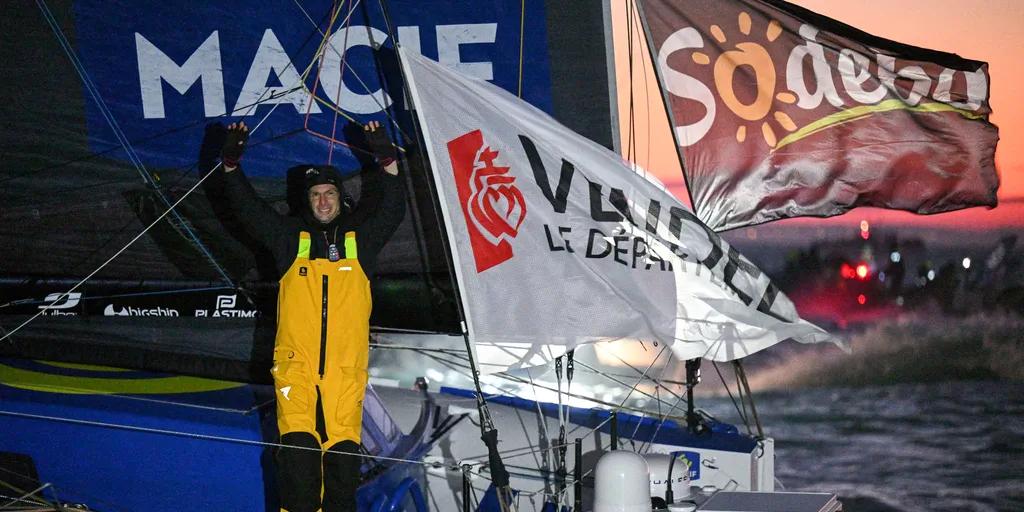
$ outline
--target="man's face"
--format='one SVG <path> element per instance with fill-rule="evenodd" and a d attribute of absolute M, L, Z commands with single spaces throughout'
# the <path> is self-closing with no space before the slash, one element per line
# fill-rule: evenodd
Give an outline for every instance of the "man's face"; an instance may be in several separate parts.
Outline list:
<path fill-rule="evenodd" d="M 310 188 L 308 192 L 308 197 L 311 210 L 315 218 L 320 222 L 325 224 L 334 220 L 340 212 L 341 198 L 338 190 L 336 186 L 331 184 L 319 184 Z"/>

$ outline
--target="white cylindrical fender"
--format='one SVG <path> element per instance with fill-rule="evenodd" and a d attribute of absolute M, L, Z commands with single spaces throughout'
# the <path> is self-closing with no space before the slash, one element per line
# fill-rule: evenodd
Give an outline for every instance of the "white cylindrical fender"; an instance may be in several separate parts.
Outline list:
<path fill-rule="evenodd" d="M 598 460 L 595 471 L 594 512 L 651 512 L 650 478 L 647 461 L 640 455 L 629 451 L 617 450 L 607 452 Z"/>

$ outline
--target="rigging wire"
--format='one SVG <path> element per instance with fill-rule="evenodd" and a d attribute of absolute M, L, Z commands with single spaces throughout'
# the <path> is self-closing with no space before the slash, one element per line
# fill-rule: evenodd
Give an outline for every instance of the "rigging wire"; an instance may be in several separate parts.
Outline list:
<path fill-rule="evenodd" d="M 124 252 L 133 244 L 143 236 L 154 226 L 163 219 L 192 192 L 220 167 L 220 163 L 217 166 L 201 179 L 184 195 L 180 198 L 167 210 L 159 216 L 131 240 L 103 263 L 67 291 L 62 294 L 55 300 L 46 306 L 42 308 L 34 315 L 0 338 L 1 341 L 5 340 L 37 318 L 53 308 L 53 306 L 63 300 L 82 285 Z"/>
<path fill-rule="evenodd" d="M 597 374 L 608 379 L 609 380 L 624 387 L 629 387 L 626 383 L 609 375 L 599 371 L 595 370 L 589 365 L 583 362 L 578 362 L 582 367 L 593 370 Z M 637 392 L 642 395 L 653 400 L 660 405 L 663 402 L 667 407 L 668 403 L 644 391 L 637 389 Z"/>
<path fill-rule="evenodd" d="M 119 256 L 157 224 L 170 214 L 182 202 L 211 176 L 220 169 L 222 163 L 217 163 L 174 203 L 119 250 L 84 278 L 49 304 L 41 309 L 34 315 L 0 338 L 0 342 L 9 338 L 18 331 L 51 309 L 67 297 L 104 268 L 111 262 Z M 274 104 L 268 113 L 250 131 L 250 135 L 258 130 L 279 104 Z M 42 2 L 45 0 L 37 0 Z"/>
<path fill-rule="evenodd" d="M 561 385 L 563 370 L 563 356 L 560 356 L 555 359 L 555 369 L 558 405 L 558 423 L 559 431 L 558 444 L 562 447 L 558 451 L 558 457 L 556 460 L 556 490 L 559 496 L 564 489 L 564 483 L 566 472 L 565 463 L 566 441 L 566 424 L 567 420 L 563 403 Z M 561 507 L 561 500 L 559 500 L 556 506 Z M 567 388 L 566 392 L 570 392 Z"/>
<path fill-rule="evenodd" d="M 359 74 L 344 58 L 345 52 L 339 53 L 334 46 L 328 44 L 329 38 L 328 33 L 321 30 L 317 24 L 315 29 L 323 38 L 317 54 L 322 56 L 325 47 L 330 47 L 331 51 L 341 59 L 339 72 L 343 73 L 348 70 L 356 81 L 373 101 L 384 115 L 394 129 L 406 140 L 411 140 L 388 110 L 388 108 L 379 101 Z M 315 82 L 312 97 L 316 102 L 352 123 L 362 127 L 366 126 L 349 115 L 337 105 L 324 100 L 315 94 L 317 85 Z M 351 149 L 357 149 L 341 141 L 327 137 L 308 128 L 308 125 L 305 130 L 312 135 L 343 145 Z M 387 26 L 390 40 L 397 41 L 388 18 L 385 12 L 385 22 Z M 351 16 L 359 2 L 357 0 L 342 24 L 347 25 L 350 21 Z M 383 45 L 373 41 L 371 32 L 369 42 L 377 49 Z M 312 24 L 312 19 L 296 0 L 296 3 Z M 393 143 L 396 149 L 401 153 L 406 152 L 405 148 Z M 341 82 L 339 76 L 339 93 L 340 95 Z M 334 24 L 333 17 L 328 27 Z M 338 7 L 339 12 L 344 1 Z M 347 30 L 346 33 L 346 43 L 347 47 Z M 307 122 L 309 113 L 307 111 Z"/>
<path fill-rule="evenodd" d="M 0 416 L 6 416 L 25 419 L 52 421 L 62 423 L 129 431 L 186 438 L 198 440 L 224 442 L 266 448 L 286 448 L 290 449 L 314 451 L 318 453 L 323 451 L 319 448 L 310 448 L 271 442 L 181 431 L 170 429 L 164 429 L 106 422 L 27 413 L 14 411 L 0 410 Z M 418 460 L 359 453 L 333 452 L 344 455 L 369 458 L 374 460 L 436 467 L 438 463 Z"/>
<path fill-rule="evenodd" d="M 40 510 L 34 507 L 31 509 L 13 509 L 9 508 L 17 503 L 24 502 L 31 503 L 37 506 L 47 505 L 51 504 L 37 496 L 45 490 L 52 487 L 49 483 L 43 484 L 39 487 L 33 490 L 26 492 L 2 481 L 0 482 L 3 486 L 8 488 L 15 492 L 22 493 L 21 496 L 11 497 L 12 499 L 7 504 L 0 504 L 0 510 Z M 23 477 L 25 475 L 16 475 Z"/>
<path fill-rule="evenodd" d="M 743 421 L 748 433 L 752 433 L 749 421 L 747 417 L 741 409 L 735 398 L 734 398 L 728 383 L 718 367 L 716 362 L 712 361 L 712 363 L 722 383 L 725 388 L 730 399 L 739 417 Z M 736 393 L 740 393 L 739 389 Z"/>
<path fill-rule="evenodd" d="M 316 95 L 320 80 L 316 80 L 310 93 L 312 101 L 307 108 L 303 126 L 304 130 L 310 134 L 328 141 L 328 164 L 330 163 L 336 143 L 348 148 L 354 147 L 344 142 L 335 139 L 337 122 L 338 117 L 340 116 L 351 122 L 363 126 L 340 108 L 340 96 L 343 85 L 343 77 L 339 75 L 338 95 L 335 99 L 334 105 Z M 320 34 L 322 38 L 315 55 L 317 55 L 313 62 L 321 62 L 317 69 L 317 77 L 321 75 L 326 57 L 326 49 L 330 49 L 332 53 L 339 56 L 341 62 L 338 73 L 343 74 L 346 67 L 346 51 L 339 53 L 333 44 L 328 44 L 330 39 L 329 34 L 344 6 L 347 1 L 343 0 L 332 10 L 331 18 L 328 23 L 326 32 L 320 29 L 318 24 L 314 23 L 314 31 Z M 332 132 L 330 138 L 308 127 L 314 104 L 320 104 L 334 113 Z M 341 25 L 346 28 L 343 47 L 347 47 L 348 31 L 348 24 L 359 2 L 352 2 L 351 8 Z M 312 24 L 312 19 L 300 5 L 298 6 Z"/>
<path fill-rule="evenodd" d="M 490 453 L 497 452 L 497 432 L 492 419 L 480 384 L 479 373 L 468 332 L 468 320 L 462 305 L 454 275 L 450 274 L 454 290 L 456 295 L 459 315 L 463 325 L 463 334 L 470 366 L 477 395 L 477 406 L 480 417 L 481 438 L 488 447 Z M 497 479 L 496 488 L 499 507 L 502 511 L 514 510 L 515 506 L 511 499 L 513 495 L 508 482 L 508 473 L 503 464 L 499 455 L 489 457 L 491 469 Z M 379 0 L 382 12 L 389 36 L 394 40 L 394 32 L 387 6 L 385 0 Z M 403 89 L 410 101 L 412 97 L 409 90 L 407 77 L 400 65 Z M 448 247 L 442 244 L 445 248 L 446 258 L 450 263 L 454 261 Z M 413 124 L 419 142 L 420 136 L 418 125 L 414 115 Z M 425 165 L 424 169 L 430 168 Z"/>
<path fill-rule="evenodd" d="M 546 444 L 549 448 L 551 447 L 550 436 L 548 429 L 546 417 L 543 414 L 539 400 L 534 400 L 538 417 L 538 419 L 542 427 L 539 433 L 542 437 L 541 444 Z M 541 469 L 545 471 L 551 471 L 551 466 L 550 460 L 551 455 L 548 451 L 544 451 L 541 456 L 542 458 Z M 531 369 L 527 367 L 526 372 L 535 397 L 539 396 L 536 389 Z M 546 500 L 550 495 L 550 482 L 546 478 L 544 488 Z M 511 456 L 501 453 L 504 457 L 511 458 Z"/>
<path fill-rule="evenodd" d="M 643 379 L 668 347 L 668 344 L 662 344 L 662 348 L 641 375 L 640 379 L 634 385 L 623 399 L 620 407 L 625 404 L 625 403 L 631 395 L 639 386 Z M 639 421 L 635 430 L 633 436 L 634 438 L 640 425 Z M 631 439 L 631 443 L 633 443 L 635 450 L 635 439 Z M 617 445 L 614 449 L 618 449 Z"/>
<path fill-rule="evenodd" d="M 634 29 L 633 0 L 626 1 L 627 47 L 627 52 L 628 72 L 630 88 L 629 93 L 627 144 L 624 150 L 625 156 L 630 161 L 636 157 L 635 152 L 636 139 L 635 136 L 635 118 L 634 101 L 633 78 L 633 62 L 634 56 L 633 39 L 635 28 Z"/>
<path fill-rule="evenodd" d="M 652 145 L 650 142 L 649 136 L 652 132 L 652 117 L 649 112 L 645 117 L 646 121 L 646 133 L 648 135 L 645 158 L 646 165 L 642 167 L 646 175 L 651 165 L 651 157 Z M 649 105 L 650 101 L 650 96 L 647 67 L 648 59 L 642 57 L 640 61 L 642 81 L 644 89 L 643 99 L 644 105 Z M 631 67 L 630 71 L 631 89 L 631 112 L 633 108 L 632 87 L 633 74 L 632 65 L 632 54 L 630 59 Z M 635 0 L 631 1 L 633 14 L 631 20 L 635 17 L 639 17 L 639 12 L 636 8 Z M 644 33 L 641 27 L 639 36 L 645 45 Z M 631 121 L 635 121 L 631 113 Z M 630 41 L 632 41 L 632 35 L 630 35 Z"/>
<path fill-rule="evenodd" d="M 641 444 L 641 449 L 637 452 L 646 454 L 653 445 L 658 433 L 666 421 L 666 418 L 670 416 L 678 407 L 683 400 L 681 396 L 676 401 L 668 410 L 668 411 L 660 415 L 660 419 L 657 426 L 649 439 Z"/>
<path fill-rule="evenodd" d="M 644 409 L 608 402 L 592 397 L 566 392 L 566 396 L 582 400 L 615 410 L 623 410 L 643 415 L 648 412 Z M 421 354 L 436 361 L 466 378 L 472 377 L 463 371 L 468 369 L 468 365 L 455 362 L 445 357 L 441 357 L 425 351 Z M 528 385 L 529 381 L 520 377 L 508 374 L 504 372 L 490 374 L 494 377 L 519 384 Z M 483 385 L 490 386 L 499 392 L 494 396 L 509 397 L 505 390 L 492 383 L 482 381 Z M 535 383 L 536 387 L 549 391 L 558 392 L 555 388 Z M 666 419 L 681 421 L 686 418 L 676 416 L 666 416 Z M 576 430 L 574 428 L 569 434 Z"/>
<path fill-rule="evenodd" d="M 169 204 L 167 209 L 125 245 L 88 275 L 48 305 L 10 331 L 0 337 L 0 342 L 4 341 L 48 311 L 94 276 L 125 251 L 158 223 L 172 213 L 177 216 L 175 208 L 220 168 L 222 164 L 218 163 L 214 166 L 180 197 L 173 204 Z M 45 0 L 37 0 L 37 5 L 44 11 L 44 15 L 57 35 L 62 46 L 68 45 L 66 38 L 46 5 Z M 271 108 L 250 131 L 250 136 L 256 132 L 277 108 L 280 103 L 274 103 Z M 77 70 L 81 64 L 68 46 L 64 50 L 72 60 Z M 299 83 L 296 87 L 301 87 L 312 68 L 312 61 L 300 78 Z M 79 73 L 88 88 L 91 83 L 83 68 Z M 96 91 L 97 101 L 104 107 Z M 235 287 L 234 282 L 227 280 L 231 287 Z M 166 197 L 160 196 L 166 201 Z"/>
<path fill-rule="evenodd" d="M 44 18 L 50 26 L 64 52 L 71 61 L 83 84 L 92 97 L 97 107 L 123 147 L 129 159 L 143 178 L 144 182 L 152 188 L 154 194 L 158 196 L 165 205 L 169 207 L 169 212 L 173 211 L 169 201 L 160 190 L 159 185 L 143 163 L 103 100 L 96 86 L 91 79 L 70 44 L 48 6 L 45 0 L 37 0 L 37 5 L 42 12 Z M 214 268 L 229 285 L 234 286 L 233 281 L 190 227 L 189 223 L 175 211 L 173 216 L 176 224 L 181 226 L 191 239 L 194 245 L 210 262 Z"/>
<path fill-rule="evenodd" d="M 740 360 L 734 360 L 733 363 L 739 382 L 744 390 L 747 401 L 749 401 L 753 418 L 757 429 L 758 437 L 763 438 L 765 437 L 763 429 L 756 410 L 752 393 L 750 389 L 749 384 L 746 377 L 745 370 Z"/>
<path fill-rule="evenodd" d="M 55 170 L 69 165 L 87 162 L 107 155 L 124 148 L 118 145 L 114 145 L 107 149 L 89 153 L 85 155 L 65 160 L 49 165 L 29 170 L 0 179 L 1 183 L 31 176 L 47 171 Z M 193 122 L 173 127 L 155 134 L 131 140 L 130 144 L 137 145 L 147 143 L 197 126 L 210 120 L 204 116 L 200 119 Z M 246 111 L 270 101 L 287 95 L 297 90 L 304 89 L 300 86 L 287 89 L 282 89 L 265 97 L 261 97 L 252 103 L 239 106 L 237 111 Z M 169 169 L 171 171 L 189 171 L 195 167 L 197 163 L 193 163 L 187 166 Z M 264 142 L 248 144 L 249 148 L 263 143 Z M 216 117 L 221 118 L 231 116 L 227 113 Z M 115 183 L 124 183 L 128 179 L 120 179 Z M 273 140 L 282 137 L 278 136 L 267 140 Z M 300 130 L 285 133 L 292 134 L 302 130 Z"/>
<path fill-rule="evenodd" d="M 347 49 L 350 25 L 349 25 L 351 18 L 360 2 L 360 0 L 352 1 L 348 14 L 342 22 L 342 26 L 346 29 L 342 47 Z M 337 133 L 337 125 L 340 109 L 334 111 L 331 135 L 329 143 L 327 164 L 330 164 L 332 159 L 335 141 L 335 137 Z M 340 105 L 340 101 L 343 85 L 342 76 L 338 76 L 338 88 L 334 100 L 334 105 Z M 347 50 L 340 55 L 341 62 L 339 75 L 343 75 L 347 62 Z M 321 70 L 326 58 L 325 54 L 320 54 Z M 336 53 L 336 49 L 330 44 L 332 50 Z M 344 0 L 338 6 L 344 5 Z"/>
<path fill-rule="evenodd" d="M 518 66 L 518 74 L 517 97 L 522 99 L 523 69 L 524 60 L 525 24 L 525 0 L 521 0 L 520 3 L 519 51 Z"/>
<path fill-rule="evenodd" d="M 0 179 L 0 183 L 33 175 L 42 172 L 98 158 L 123 148 L 119 145 L 113 145 L 109 148 L 84 155 L 27 171 Z M 304 83 L 290 88 L 279 88 L 275 93 L 268 89 L 263 94 L 271 93 L 264 98 L 263 96 L 251 103 L 243 105 L 237 105 L 233 112 L 223 114 L 217 117 L 229 117 L 238 112 L 247 112 L 252 111 L 258 106 L 306 88 Z M 150 142 L 197 126 L 208 121 L 207 116 L 201 116 L 196 121 L 172 127 L 160 132 L 129 141 L 134 145 Z M 304 48 L 315 34 L 323 32 L 318 30 L 319 24 L 309 16 L 308 12 L 295 0 L 300 9 L 314 27 L 309 33 L 299 48 Z M 303 132 L 299 129 L 279 135 L 258 143 L 249 143 L 250 148 L 267 142 Z M 283 69 L 287 70 L 295 65 L 289 58 L 288 64 Z M 368 154 L 363 148 L 351 147 L 351 149 Z M 308 78 L 309 67 L 302 74 L 304 78 Z M 193 169 L 196 164 L 192 164 L 188 168 Z"/>

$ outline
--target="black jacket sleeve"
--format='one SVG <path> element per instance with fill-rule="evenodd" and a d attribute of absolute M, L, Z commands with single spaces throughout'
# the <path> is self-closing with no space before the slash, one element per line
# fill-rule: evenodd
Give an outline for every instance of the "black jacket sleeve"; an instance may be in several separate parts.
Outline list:
<path fill-rule="evenodd" d="M 239 167 L 233 171 L 224 173 L 224 195 L 230 207 L 249 234 L 270 250 L 280 273 L 290 265 L 297 249 L 298 244 L 292 220 L 276 211 L 258 195 Z"/>
<path fill-rule="evenodd" d="M 396 230 L 404 217 L 406 209 L 405 190 L 405 179 L 401 172 L 396 177 L 380 169 L 375 175 L 369 177 L 371 181 L 368 194 L 375 197 L 365 197 L 369 201 L 360 200 L 360 206 L 354 214 L 363 217 L 357 231 L 360 250 L 360 260 L 369 276 L 374 273 L 377 255 Z M 363 258 L 364 250 L 369 258 Z"/>

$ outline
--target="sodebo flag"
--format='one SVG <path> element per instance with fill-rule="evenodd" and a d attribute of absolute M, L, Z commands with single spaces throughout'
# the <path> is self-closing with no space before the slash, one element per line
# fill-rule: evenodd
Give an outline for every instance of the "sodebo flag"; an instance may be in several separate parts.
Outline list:
<path fill-rule="evenodd" d="M 809 342 L 831 340 L 827 333 L 799 318 L 792 304 L 762 272 L 704 224 L 652 178 L 634 172 L 617 155 L 567 129 L 538 109 L 485 81 L 468 77 L 415 54 L 400 52 L 432 165 L 453 254 L 469 333 L 479 354 L 484 346 L 504 357 L 480 361 L 485 372 L 541 362 L 581 343 L 620 339 L 668 342 L 679 357 L 728 360 L 744 356 L 788 338 Z"/>
<path fill-rule="evenodd" d="M 873 206 L 929 214 L 976 206 L 995 206 L 998 183 L 994 160 L 998 131 L 990 122 L 988 64 L 885 40 L 780 0 L 645 0 L 640 4 L 661 84 L 669 103 L 675 137 L 683 157 L 687 182 L 698 216 L 717 231 L 789 217 L 837 215 L 857 206 Z"/>

